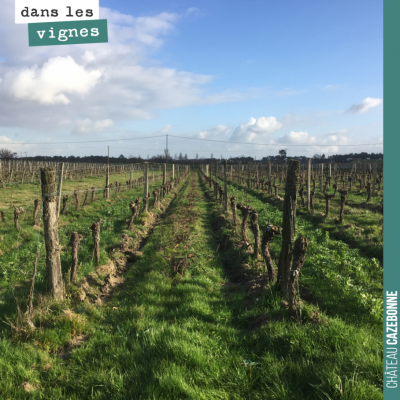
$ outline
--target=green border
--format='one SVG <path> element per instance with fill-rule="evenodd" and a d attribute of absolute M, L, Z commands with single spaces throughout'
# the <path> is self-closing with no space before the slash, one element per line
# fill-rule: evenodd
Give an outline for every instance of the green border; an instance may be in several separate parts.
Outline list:
<path fill-rule="evenodd" d="M 384 351 L 383 364 L 383 391 L 385 400 L 400 400 L 400 385 L 398 367 L 396 374 L 397 387 L 391 389 L 387 387 L 389 375 L 385 372 L 391 370 L 386 368 L 387 362 L 395 361 L 399 362 L 399 342 L 391 346 L 387 344 L 386 330 L 387 326 L 387 292 L 396 292 L 400 295 L 400 267 L 399 262 L 398 243 L 400 224 L 399 201 L 396 195 L 398 184 L 398 168 L 397 161 L 400 148 L 400 0 L 384 0 L 384 213 L 390 215 L 390 218 L 384 220 L 384 309 L 383 342 Z M 388 358 L 390 348 L 397 351 L 396 358 Z"/>

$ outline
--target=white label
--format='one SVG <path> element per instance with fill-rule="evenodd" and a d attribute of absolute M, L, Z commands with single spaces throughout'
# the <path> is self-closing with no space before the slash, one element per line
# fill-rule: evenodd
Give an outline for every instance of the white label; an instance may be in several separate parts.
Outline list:
<path fill-rule="evenodd" d="M 39 23 L 63 21 L 77 21 L 84 20 L 99 19 L 99 0 L 15 0 L 15 24 Z"/>

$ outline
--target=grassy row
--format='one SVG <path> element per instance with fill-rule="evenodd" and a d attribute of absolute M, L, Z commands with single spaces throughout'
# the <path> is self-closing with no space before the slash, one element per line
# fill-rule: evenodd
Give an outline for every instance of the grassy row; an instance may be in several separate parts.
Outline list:
<path fill-rule="evenodd" d="M 93 260 L 93 245 L 92 232 L 89 227 L 100 218 L 102 219 L 100 252 L 101 262 L 106 263 L 108 251 L 119 242 L 121 233 L 126 224 L 126 219 L 130 217 L 129 203 L 138 197 L 143 197 L 143 186 L 127 191 L 120 192 L 117 196 L 114 190 L 109 201 L 98 196 L 96 201 L 78 210 L 73 209 L 72 204 L 68 205 L 70 210 L 67 215 L 60 215 L 59 224 L 59 237 L 61 248 L 61 260 L 63 272 L 66 276 L 71 265 L 71 251 L 69 245 L 71 233 L 75 231 L 85 236 L 81 243 L 79 255 L 80 265 L 79 275 L 84 276 L 96 266 Z M 35 257 L 38 248 L 41 255 L 38 262 L 38 269 L 36 281 L 36 287 L 39 292 L 44 292 L 45 280 L 45 248 L 43 232 L 43 227 L 39 230 L 21 220 L 21 229 L 18 231 L 1 226 L 0 235 L 2 240 L 0 244 L 3 254 L 0 258 L 0 315 L 7 315 L 13 312 L 14 308 L 11 304 L 12 292 L 16 287 L 23 291 L 19 296 L 26 298 L 28 287 L 27 281 L 31 276 Z M 152 192 L 154 188 L 159 186 L 161 182 L 149 185 L 149 191 Z M 153 206 L 152 198 L 149 205 Z"/>
<path fill-rule="evenodd" d="M 5 331 L 0 342 L 0 392 L 5 398 L 124 399 L 382 399 L 382 366 L 381 337 L 377 334 L 380 321 L 367 309 L 353 311 L 354 320 L 331 306 L 303 303 L 303 323 L 299 325 L 289 320 L 276 288 L 264 290 L 256 296 L 239 282 L 234 284 L 226 277 L 233 272 L 246 268 L 244 276 L 253 274 L 257 266 L 250 255 L 235 245 L 241 241 L 240 235 L 227 222 L 220 224 L 221 206 L 215 204 L 206 185 L 195 174 L 177 197 L 160 225 L 150 237 L 142 250 L 143 254 L 125 275 L 125 286 L 114 294 L 112 301 L 104 307 L 85 305 L 87 313 L 65 312 L 65 305 L 48 307 L 43 319 L 47 324 L 44 330 L 47 340 L 32 338 L 12 343 Z M 305 274 L 313 269 L 313 262 L 323 248 L 348 256 L 348 247 L 336 249 L 324 233 L 311 238 L 305 224 L 300 222 L 298 226 L 311 241 L 306 263 L 302 269 L 301 284 L 311 285 Z M 324 253 L 317 262 L 319 270 L 327 276 L 314 282 L 326 281 L 326 289 L 317 295 L 318 301 L 330 298 L 334 278 L 327 273 L 340 266 L 333 253 Z M 63 360 L 49 353 L 49 345 L 56 346 L 60 336 L 63 344 L 67 335 L 88 335 L 88 340 L 71 352 L 71 359 Z M 276 225 L 282 217 L 275 206 L 267 205 L 250 195 L 247 202 L 259 211 L 261 229 L 269 219 Z M 27 395 L 18 385 L 28 380 L 37 390 Z M 269 323 L 259 324 L 259 329 L 251 329 L 252 322 L 261 316 Z M 360 272 L 350 264 L 345 264 L 343 275 Z M 342 290 L 340 294 L 349 306 L 353 298 L 348 291 Z M 273 254 L 278 254 L 279 242 L 273 244 Z M 369 274 L 369 266 L 361 264 Z M 324 264 L 329 256 L 331 265 Z M 334 286 L 333 295 L 338 293 Z"/>
<path fill-rule="evenodd" d="M 315 209 L 314 213 L 308 212 L 306 207 L 302 207 L 300 197 L 298 197 L 297 204 L 297 215 L 310 222 L 317 229 L 329 232 L 331 237 L 345 242 L 353 247 L 361 250 L 363 254 L 369 257 L 378 259 L 381 264 L 383 261 L 383 217 L 380 213 L 370 210 L 366 207 L 362 206 L 366 199 L 365 193 L 350 192 L 347 198 L 344 211 L 344 222 L 341 226 L 337 224 L 340 211 L 340 199 L 339 195 L 330 200 L 330 209 L 328 217 L 325 217 L 325 198 L 321 193 L 317 192 L 315 196 L 314 205 Z M 246 202 L 246 196 L 249 195 L 255 196 L 265 202 L 282 208 L 282 201 L 275 198 L 276 197 L 256 189 L 249 189 L 245 186 L 241 185 L 236 182 L 229 181 L 230 185 L 230 193 L 237 193 L 239 200 Z M 327 193 L 333 194 L 333 188 L 328 188 Z M 380 199 L 376 196 L 373 201 Z M 223 185 L 221 178 L 219 183 Z M 283 196 L 283 192 L 279 193 Z"/>
<path fill-rule="evenodd" d="M 238 316 L 238 320 L 245 326 L 263 316 L 269 323 L 254 335 L 259 338 L 265 337 L 267 349 L 270 343 L 277 347 L 275 363 L 281 358 L 286 367 L 279 380 L 281 388 L 286 388 L 285 395 L 265 396 L 269 398 L 374 399 L 382 398 L 382 351 L 381 347 L 382 307 L 382 269 L 377 261 L 361 256 L 358 250 L 352 249 L 343 242 L 330 239 L 328 233 L 314 227 L 311 223 L 301 217 L 296 218 L 296 233 L 302 233 L 310 242 L 300 279 L 300 292 L 302 296 L 302 326 L 283 323 L 276 325 L 271 321 L 280 321 L 281 318 L 288 319 L 285 305 L 282 301 L 278 288 L 271 286 L 272 292 L 264 294 L 263 298 L 253 302 L 254 306 Z M 258 195 L 247 193 L 247 203 L 259 212 L 260 231 L 264 229 L 269 221 L 275 225 L 282 225 L 282 213 L 279 208 L 260 200 Z M 238 247 L 229 249 L 225 256 L 225 264 L 232 269 L 232 264 L 248 266 L 249 272 L 259 267 L 252 257 Z M 223 230 L 222 242 L 227 239 L 237 243 L 242 240 L 239 230 L 228 227 Z M 282 240 L 276 239 L 271 245 L 271 252 L 277 265 Z M 232 194 L 234 187 L 228 184 L 228 191 Z M 282 338 L 281 343 L 272 339 L 277 337 Z M 219 214 L 223 208 L 218 204 Z"/>

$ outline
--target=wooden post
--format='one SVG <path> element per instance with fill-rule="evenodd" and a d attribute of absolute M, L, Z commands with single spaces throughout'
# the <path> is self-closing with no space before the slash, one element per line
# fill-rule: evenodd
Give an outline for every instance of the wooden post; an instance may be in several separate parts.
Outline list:
<path fill-rule="evenodd" d="M 46 254 L 46 256 L 47 291 L 57 300 L 62 300 L 64 296 L 64 284 L 62 278 L 60 255 L 60 249 L 58 233 L 57 212 L 57 206 L 55 188 L 55 171 L 51 168 L 41 168 L 41 186 L 43 202 L 43 220 Z"/>
<path fill-rule="evenodd" d="M 269 160 L 268 165 L 268 182 L 270 186 L 271 183 L 271 163 Z"/>
<path fill-rule="evenodd" d="M 108 160 L 107 167 L 106 184 L 106 199 L 109 199 L 110 197 L 110 189 L 108 187 L 110 182 L 109 181 L 109 168 L 110 170 L 109 161 L 109 145 L 108 148 Z"/>
<path fill-rule="evenodd" d="M 311 175 L 311 164 L 312 160 L 313 159 L 309 158 L 307 160 L 307 210 L 310 211 L 310 193 Z"/>
<path fill-rule="evenodd" d="M 321 163 L 320 178 L 320 192 L 323 192 L 323 165 L 325 164 Z"/>
<path fill-rule="evenodd" d="M 107 166 L 106 184 L 106 199 L 109 199 L 110 195 L 109 182 L 109 166 Z"/>
<path fill-rule="evenodd" d="M 84 236 L 77 233 L 78 232 L 73 232 L 71 235 L 70 241 L 70 245 L 72 248 L 72 264 L 70 273 L 70 277 L 71 281 L 76 282 L 78 269 L 78 254 L 80 243 L 82 240 Z"/>
<path fill-rule="evenodd" d="M 89 227 L 92 231 L 92 236 L 94 240 L 94 257 L 96 261 L 97 265 L 99 265 L 100 261 L 100 228 L 102 221 L 100 218 L 96 223 L 94 223 Z"/>
<path fill-rule="evenodd" d="M 148 196 L 148 162 L 145 162 L 144 165 L 144 196 L 142 197 L 147 198 Z M 145 201 L 144 199 L 144 210 L 142 211 L 147 212 L 148 210 L 148 201 Z"/>
<path fill-rule="evenodd" d="M 57 194 L 58 198 L 57 203 L 57 218 L 59 217 L 60 211 L 60 206 L 62 190 L 62 184 L 64 167 L 64 163 L 60 163 L 60 173 L 59 177 Z"/>
<path fill-rule="evenodd" d="M 299 181 L 299 171 L 300 161 L 291 159 L 288 166 L 284 201 L 283 208 L 282 239 L 282 245 L 279 259 L 278 272 L 278 280 L 281 284 L 281 291 L 283 295 L 287 295 L 290 273 L 293 251 L 293 243 L 295 235 L 297 196 L 297 185 Z"/>
<path fill-rule="evenodd" d="M 372 164 L 372 172 L 373 176 L 372 187 L 372 196 L 375 196 L 376 187 L 376 183 L 377 167 L 377 160 L 374 160 Z"/>
<path fill-rule="evenodd" d="M 224 211 L 227 212 L 228 208 L 228 201 L 227 184 L 227 160 L 224 160 L 224 197 Z"/>
<path fill-rule="evenodd" d="M 175 177 L 175 173 L 174 164 L 172 164 L 172 177 L 173 181 Z"/>
<path fill-rule="evenodd" d="M 164 163 L 163 166 L 163 184 L 165 184 L 167 180 L 166 177 L 166 163 Z"/>

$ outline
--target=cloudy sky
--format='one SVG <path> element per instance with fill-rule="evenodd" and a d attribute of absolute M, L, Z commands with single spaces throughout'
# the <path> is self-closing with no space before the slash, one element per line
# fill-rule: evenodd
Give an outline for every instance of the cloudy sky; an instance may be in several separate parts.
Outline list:
<path fill-rule="evenodd" d="M 359 0 L 346 1 L 294 0 L 201 1 L 171 0 L 158 1 L 100 0 L 100 18 L 108 20 L 109 43 L 95 44 L 28 47 L 28 26 L 14 23 L 14 0 L 1 0 L 0 27 L 0 148 L 8 148 L 24 155 L 106 155 L 109 144 L 111 156 L 140 154 L 144 158 L 162 153 L 165 147 L 165 133 L 169 135 L 170 154 L 187 153 L 189 157 L 232 156 L 248 155 L 259 158 L 277 154 L 279 149 L 286 148 L 289 156 L 359 152 L 382 152 L 383 145 L 383 2 Z"/>

